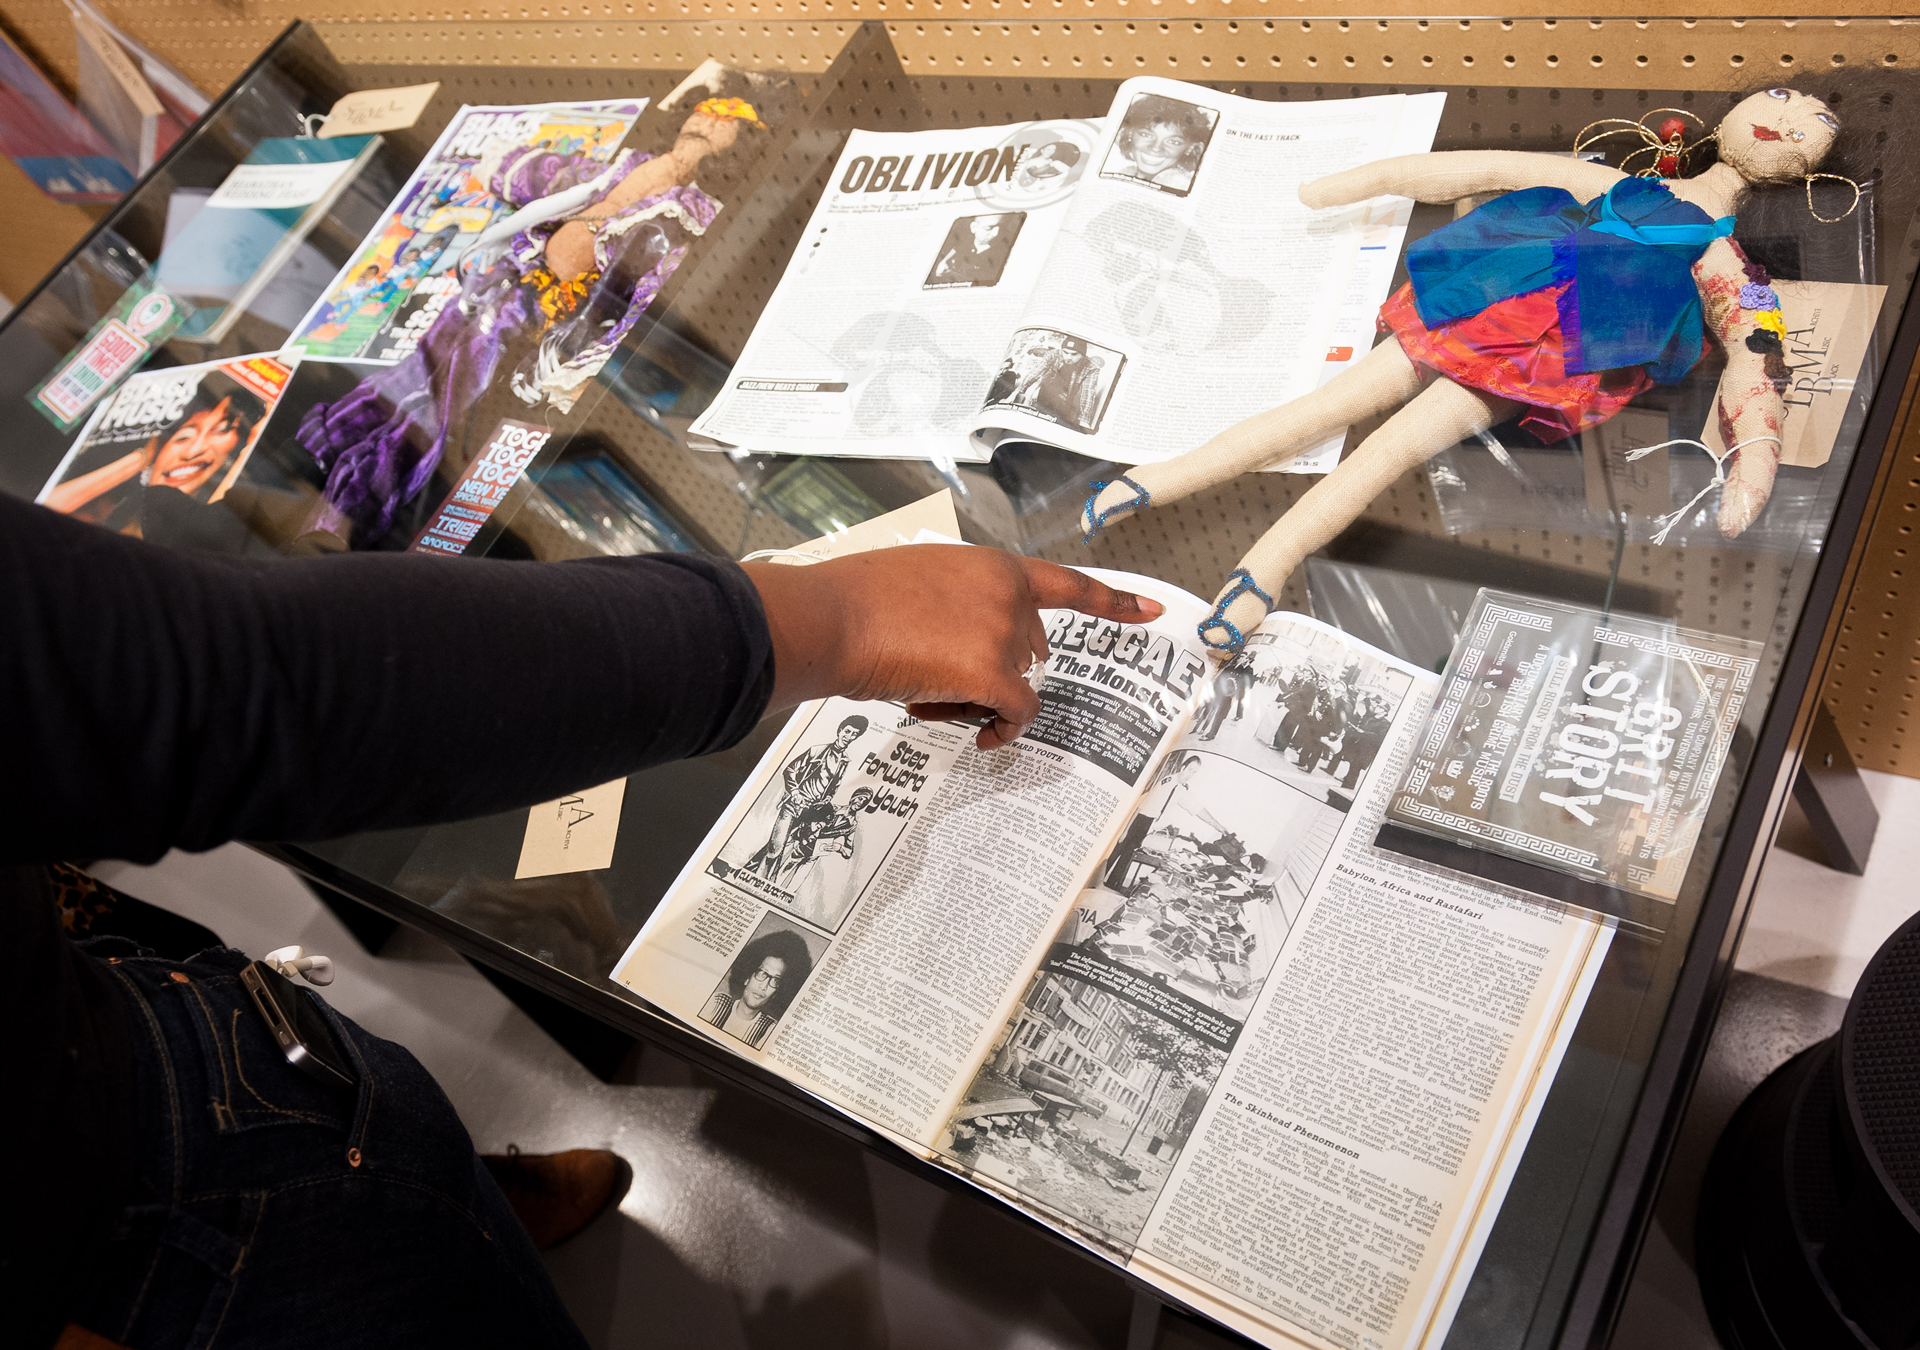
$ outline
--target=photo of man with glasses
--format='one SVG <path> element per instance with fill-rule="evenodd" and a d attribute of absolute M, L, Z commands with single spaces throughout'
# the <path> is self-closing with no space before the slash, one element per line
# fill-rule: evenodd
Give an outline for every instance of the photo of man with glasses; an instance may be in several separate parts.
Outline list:
<path fill-rule="evenodd" d="M 810 974 L 816 957 L 811 945 L 803 934 L 768 915 L 759 934 L 747 942 L 731 964 L 726 976 L 697 1015 L 704 1021 L 754 1048 L 761 1047 Z"/>

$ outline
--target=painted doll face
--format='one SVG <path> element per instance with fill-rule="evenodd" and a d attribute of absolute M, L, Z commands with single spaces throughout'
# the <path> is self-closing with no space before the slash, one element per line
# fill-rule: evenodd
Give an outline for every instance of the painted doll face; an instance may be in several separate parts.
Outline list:
<path fill-rule="evenodd" d="M 1751 183 L 1788 181 L 1816 170 L 1831 148 L 1840 122 L 1819 98 L 1778 87 L 1752 95 L 1735 106 L 1720 123 L 1718 134 L 1721 157 Z"/>

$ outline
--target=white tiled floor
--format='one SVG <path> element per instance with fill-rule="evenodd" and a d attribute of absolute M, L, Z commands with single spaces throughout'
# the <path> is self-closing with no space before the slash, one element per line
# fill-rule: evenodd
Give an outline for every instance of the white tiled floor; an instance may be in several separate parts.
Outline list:
<path fill-rule="evenodd" d="M 431 938 L 404 929 L 379 959 L 370 958 L 291 873 L 237 845 L 204 855 L 173 854 L 152 869 L 106 864 L 103 879 L 215 929 L 229 944 L 256 953 L 293 942 L 334 956 L 340 972 L 327 997 L 374 1032 L 406 1044 L 440 1080 L 482 1150 L 614 1147 L 634 1165 L 635 1183 L 620 1210 L 550 1256 L 549 1266 L 589 1338 L 599 1347 L 910 1347 L 914 1350 L 1060 1350 L 1125 1346 L 1132 1300 L 1122 1283 L 1001 1217 L 865 1154 L 835 1135 L 700 1078 L 671 1056 L 643 1052 L 613 1086 L 597 1081 L 455 954 Z M 1712 1346 L 1691 1270 L 1691 1194 L 1717 1131 L 1745 1091 L 1791 1054 L 1830 1032 L 1868 956 L 1920 903 L 1920 781 L 1867 773 L 1883 822 L 1867 875 L 1848 878 L 1815 862 L 1804 822 L 1791 819 L 1767 863 L 1738 960 L 1741 970 L 1698 1091 L 1615 1343 L 1626 1348 Z M 1159 1345 L 1198 1348 L 1223 1342 L 1196 1327 L 1165 1330 Z"/>
<path fill-rule="evenodd" d="M 1736 961 L 1740 969 L 1845 998 L 1849 997 L 1867 961 L 1898 925 L 1920 908 L 1920 780 L 1864 770 L 1862 776 L 1882 818 L 1865 876 L 1854 877 L 1822 866 L 1798 809 L 1791 811 L 1766 866 Z"/>

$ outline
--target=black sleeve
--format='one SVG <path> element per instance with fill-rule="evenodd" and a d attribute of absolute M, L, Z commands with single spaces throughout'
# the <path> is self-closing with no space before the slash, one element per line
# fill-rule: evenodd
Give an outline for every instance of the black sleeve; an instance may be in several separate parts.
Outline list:
<path fill-rule="evenodd" d="M 458 819 L 533 803 L 666 761 L 725 748 L 742 738 L 764 711 L 773 683 L 771 644 L 756 589 L 734 563 L 685 554 L 536 563 L 382 554 L 261 561 L 174 552 L 86 525 L 0 494 L 0 863 L 102 857 L 152 861 L 172 846 L 201 850 L 238 837 L 290 841 Z"/>

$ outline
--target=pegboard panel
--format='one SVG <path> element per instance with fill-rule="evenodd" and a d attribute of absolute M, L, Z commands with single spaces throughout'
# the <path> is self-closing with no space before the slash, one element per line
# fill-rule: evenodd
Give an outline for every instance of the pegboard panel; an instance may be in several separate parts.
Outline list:
<path fill-rule="evenodd" d="M 1493 80 L 1571 88 L 1617 87 L 1638 82 L 1716 89 L 1748 84 L 1772 71 L 1911 65 L 1920 60 L 1920 25 L 1897 20 L 1706 19 L 1658 22 L 1643 20 L 1239 18 L 938 18 L 883 21 L 907 72 L 1025 77 L 1162 75 L 1193 80 L 1282 75 L 1291 79 Z M 707 53 L 739 66 L 821 70 L 857 24 L 846 21 L 795 22 L 771 16 L 741 21 L 646 22 L 613 16 L 602 20 L 431 22 L 349 19 L 315 20 L 341 59 L 417 62 L 642 66 L 694 62 Z"/>
<path fill-rule="evenodd" d="M 1916 706 L 1920 704 L 1920 589 L 1913 582 L 1920 527 L 1920 418 L 1910 417 L 1891 454 L 1895 455 L 1836 639 L 1823 697 L 1859 766 L 1920 778 L 1920 734 L 1916 730 Z"/>
<path fill-rule="evenodd" d="M 1405 0 L 1369 0 L 1367 17 L 1342 17 L 1340 0 L 806 0 L 660 0 L 397 9 L 385 0 L 120 0 L 107 6 L 118 24 L 176 64 L 210 93 L 225 87 L 286 24 L 299 17 L 313 22 L 345 63 L 686 68 L 709 54 L 739 66 L 824 71 L 862 20 L 882 21 L 909 73 L 1036 75 L 1151 73 L 1214 80 L 1262 69 L 1292 78 L 1499 79 L 1530 85 L 1616 87 L 1640 79 L 1712 89 L 1748 83 L 1769 71 L 1920 62 L 1920 27 L 1886 3 L 1849 4 L 1855 18 L 1796 18 L 1779 13 L 1787 6 L 1698 4 L 1695 18 L 1649 23 L 1639 2 L 1591 5 L 1583 18 L 1424 18 Z M 33 52 L 70 83 L 76 66 L 71 25 L 61 0 L 5 0 L 0 15 Z"/>

